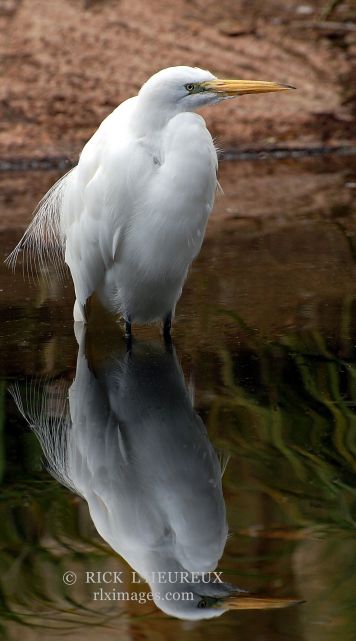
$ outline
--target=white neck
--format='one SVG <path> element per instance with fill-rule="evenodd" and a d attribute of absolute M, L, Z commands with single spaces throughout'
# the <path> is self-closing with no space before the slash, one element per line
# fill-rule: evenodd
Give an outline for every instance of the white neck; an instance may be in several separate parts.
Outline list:
<path fill-rule="evenodd" d="M 131 128 L 138 137 L 153 137 L 159 134 L 164 128 L 171 118 L 172 118 L 182 111 L 179 105 L 168 106 L 163 104 L 159 106 L 153 102 L 151 98 L 139 94 L 135 105 L 130 124 Z"/>

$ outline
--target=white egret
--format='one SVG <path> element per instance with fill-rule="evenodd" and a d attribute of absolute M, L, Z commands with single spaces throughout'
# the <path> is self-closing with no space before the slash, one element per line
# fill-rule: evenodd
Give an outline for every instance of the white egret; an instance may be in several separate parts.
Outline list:
<path fill-rule="evenodd" d="M 178 66 L 159 71 L 144 84 L 136 96 L 125 101 L 109 115 L 83 149 L 77 166 L 56 183 L 39 204 L 35 217 L 18 245 L 6 261 L 14 266 L 20 249 L 39 254 L 40 261 L 50 256 L 58 265 L 64 258 L 71 271 L 75 291 L 74 320 L 86 321 L 86 301 L 95 291 L 107 309 L 125 318 L 127 334 L 131 332 L 131 322 L 148 323 L 163 319 L 165 331 L 169 333 L 172 319 L 190 265 L 200 250 L 208 218 L 213 206 L 217 182 L 217 156 L 213 141 L 202 117 L 193 112 L 200 107 L 243 94 L 283 91 L 291 87 L 273 82 L 238 80 L 219 80 L 207 70 Z"/>
<path fill-rule="evenodd" d="M 276 608 L 295 604 L 295 599 L 255 597 L 224 581 L 219 582 L 213 573 L 224 550 L 228 532 L 221 480 L 223 469 L 208 437 L 204 424 L 194 409 L 174 350 L 148 344 L 135 344 L 130 352 L 114 355 L 98 366 L 92 363 L 89 368 L 84 349 L 84 331 L 80 341 L 75 379 L 69 391 L 60 397 L 57 386 L 49 386 L 40 394 L 27 391 L 23 404 L 18 390 L 14 395 L 21 411 L 39 438 L 51 472 L 56 478 L 86 500 L 94 523 L 101 536 L 150 585 L 156 606 L 168 614 L 185 619 L 199 619 L 219 616 L 229 609 Z M 175 592 L 182 598 L 169 599 L 167 594 Z M 156 580 L 159 572 L 163 573 L 164 581 Z"/>

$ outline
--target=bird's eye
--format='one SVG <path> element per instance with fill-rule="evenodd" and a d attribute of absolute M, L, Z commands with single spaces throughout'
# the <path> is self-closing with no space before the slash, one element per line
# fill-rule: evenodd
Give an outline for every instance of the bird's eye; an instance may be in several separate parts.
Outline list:
<path fill-rule="evenodd" d="M 195 84 L 191 83 L 189 83 L 185 85 L 185 87 L 188 92 L 192 92 L 194 90 L 195 86 Z"/>
<path fill-rule="evenodd" d="M 207 606 L 207 601 L 204 599 L 202 599 L 197 605 L 198 608 L 206 608 Z"/>

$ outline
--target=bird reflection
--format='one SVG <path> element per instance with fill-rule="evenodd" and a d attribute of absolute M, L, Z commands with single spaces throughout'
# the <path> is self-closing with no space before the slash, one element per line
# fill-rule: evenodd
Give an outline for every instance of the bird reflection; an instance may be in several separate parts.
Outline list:
<path fill-rule="evenodd" d="M 91 352 L 84 333 L 80 336 L 75 379 L 70 388 L 67 401 L 58 392 L 58 386 L 49 385 L 38 407 L 34 401 L 38 395 L 31 393 L 24 399 L 15 389 L 14 396 L 21 411 L 39 438 L 51 473 L 60 481 L 86 500 L 96 529 L 107 543 L 150 585 L 156 605 L 166 613 L 180 618 L 193 620 L 218 616 L 230 608 L 239 609 L 282 607 L 296 602 L 291 600 L 253 597 L 232 585 L 217 579 L 214 571 L 223 553 L 228 531 L 222 487 L 222 468 L 219 458 L 210 442 L 203 422 L 195 411 L 174 348 L 158 344 L 134 343 L 129 350 L 118 353 L 96 366 L 85 355 Z M 173 600 L 168 593 L 191 595 Z"/>

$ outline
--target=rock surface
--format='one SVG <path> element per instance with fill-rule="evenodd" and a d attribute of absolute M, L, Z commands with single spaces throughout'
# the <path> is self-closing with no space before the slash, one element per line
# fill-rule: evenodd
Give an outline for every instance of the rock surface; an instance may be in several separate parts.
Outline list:
<path fill-rule="evenodd" d="M 100 122 L 119 102 L 136 93 L 145 79 L 160 68 L 178 64 L 205 67 L 220 76 L 274 80 L 295 85 L 299 90 L 288 94 L 248 96 L 207 109 L 203 113 L 218 145 L 224 149 L 287 146 L 351 145 L 355 121 L 355 97 L 352 82 L 352 65 L 355 60 L 356 27 L 350 20 L 353 10 L 349 2 L 340 2 L 330 23 L 320 20 L 320 12 L 325 3 L 316 1 L 306 5 L 290 0 L 283 3 L 272 0 L 263 3 L 252 0 L 221 1 L 201 0 L 63 0 L 56 2 L 41 0 L 3 0 L 0 4 L 0 54 L 2 78 L 0 92 L 0 159 L 37 158 L 67 158 L 74 162 L 83 144 L 92 134 Z"/>

